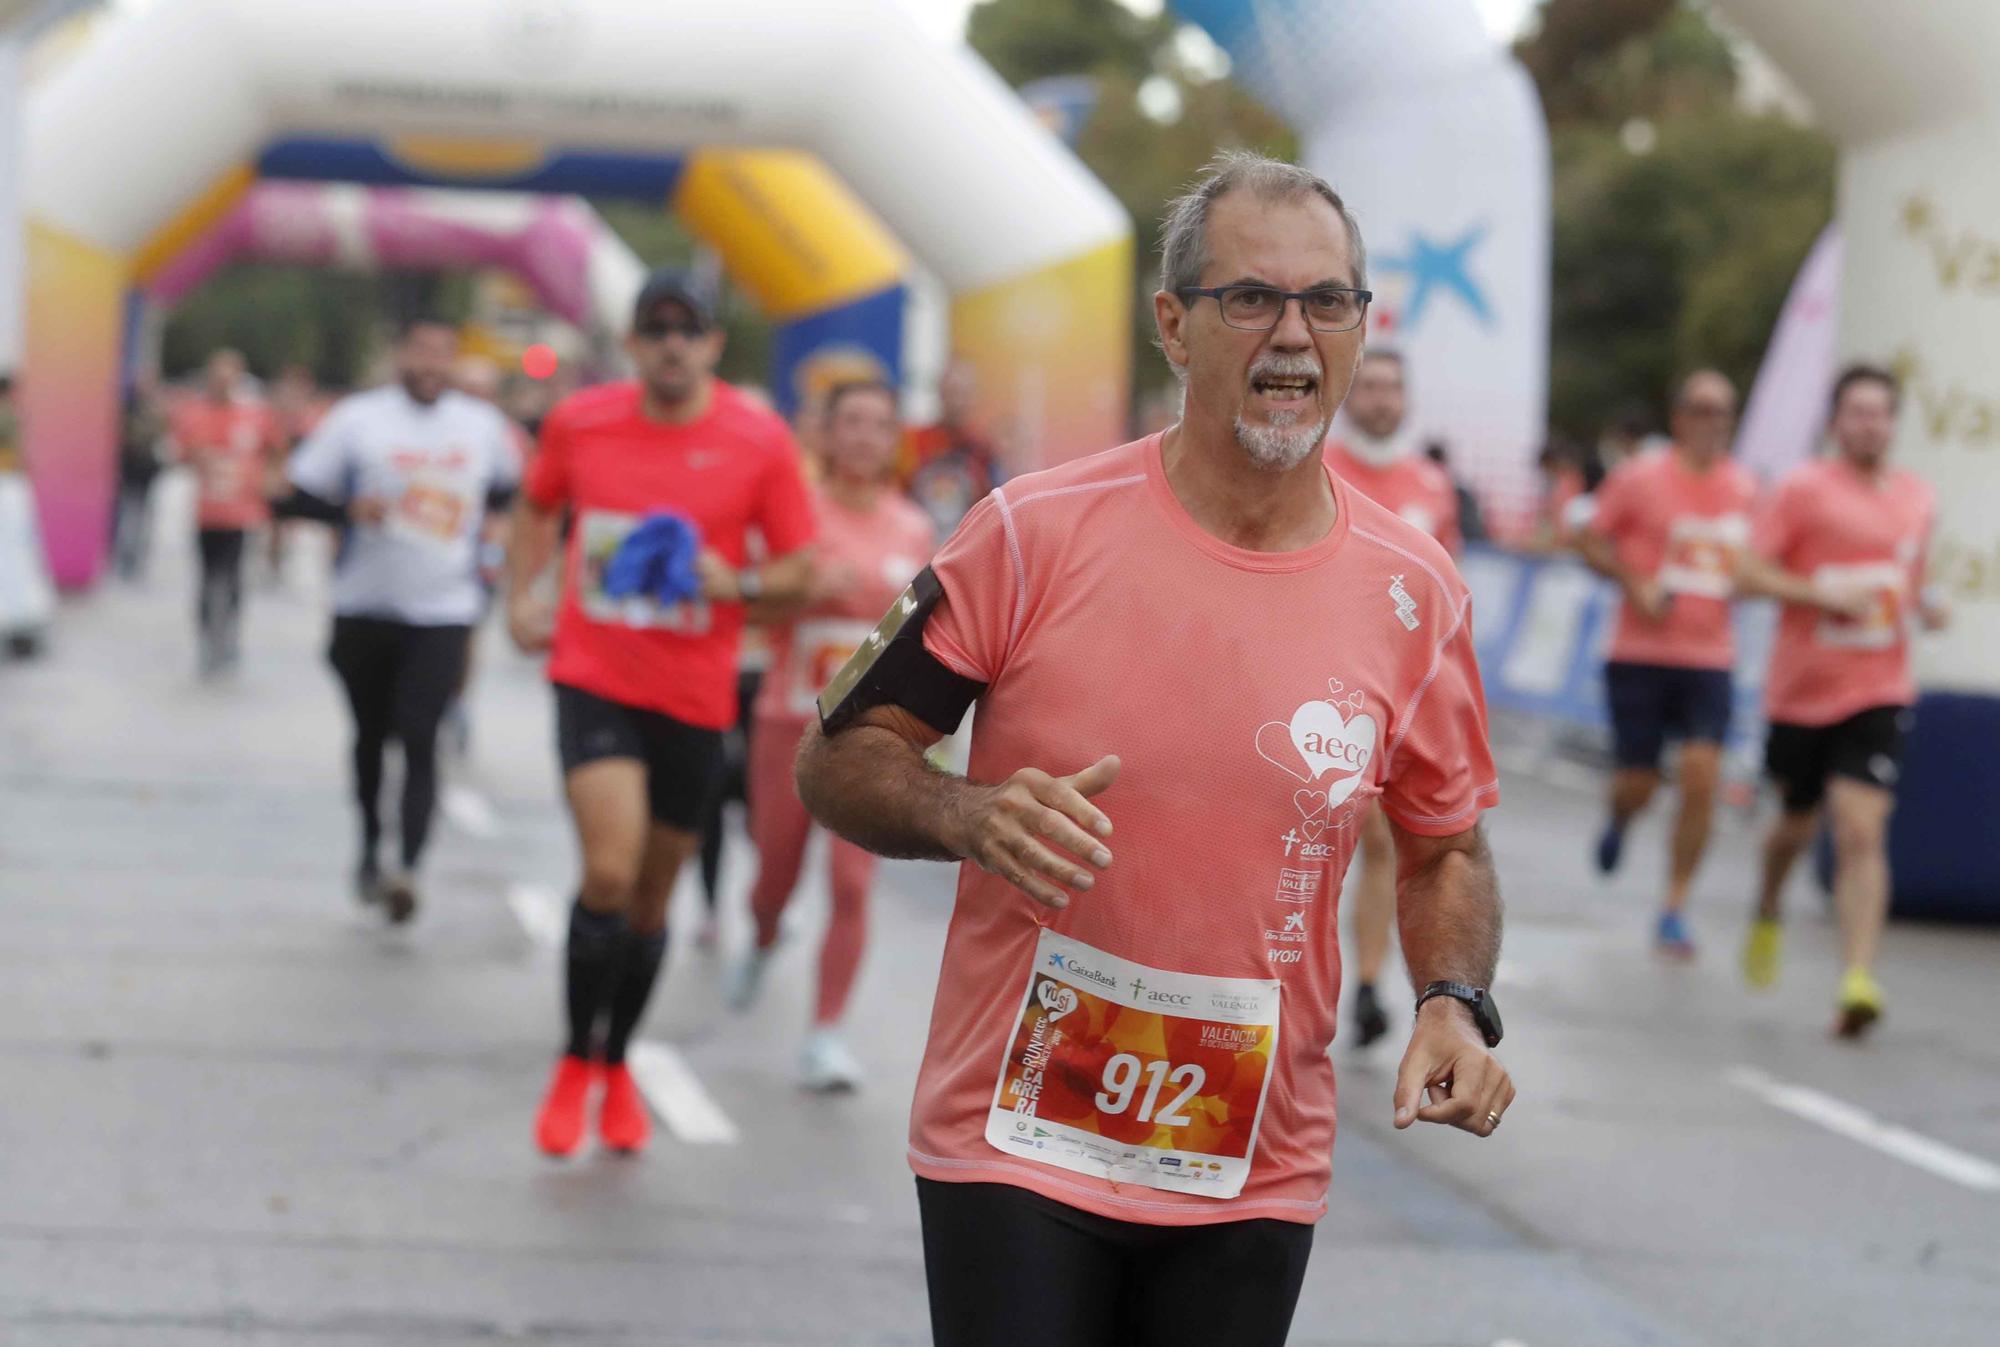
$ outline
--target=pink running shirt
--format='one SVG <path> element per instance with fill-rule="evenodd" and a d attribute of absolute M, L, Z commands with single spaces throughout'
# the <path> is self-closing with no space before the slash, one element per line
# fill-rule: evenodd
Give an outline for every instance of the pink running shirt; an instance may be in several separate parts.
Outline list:
<path fill-rule="evenodd" d="M 1749 541 L 1756 484 L 1751 472 L 1732 460 L 1722 460 L 1705 472 L 1694 471 L 1670 448 L 1636 456 L 1611 473 L 1597 491 L 1597 507 L 1588 529 L 1616 543 L 1619 560 L 1639 576 L 1659 579 L 1671 600 L 1659 622 L 1645 622 L 1627 601 L 1621 602 L 1608 657 L 1613 662 L 1729 670 L 1735 661 L 1730 609 L 1737 556 Z"/>
<path fill-rule="evenodd" d="M 1833 588 L 1870 590 L 1878 597 L 1874 610 L 1862 620 L 1836 618 L 1816 608 L 1788 603 L 1782 608 L 1765 691 L 1765 714 L 1770 721 L 1811 726 L 1830 725 L 1871 707 L 1910 705 L 1917 696 L 1910 663 L 1909 628 L 1936 512 L 1933 489 L 1911 473 L 1894 467 L 1871 479 L 1838 458 L 1807 463 L 1780 480 L 1758 521 L 1754 542 L 1757 552 L 1786 570 Z"/>
<path fill-rule="evenodd" d="M 894 489 L 883 492 L 872 510 L 861 514 L 847 509 L 822 492 L 814 491 L 813 507 L 817 525 L 815 568 L 822 577 L 851 571 L 855 581 L 842 595 L 813 603 L 792 621 L 769 628 L 772 660 L 755 707 L 756 716 L 805 724 L 815 713 L 815 700 L 820 690 L 861 645 L 875 624 L 931 557 L 937 541 L 928 515 Z"/>
<path fill-rule="evenodd" d="M 170 411 L 170 433 L 194 469 L 198 492 L 197 517 L 201 529 L 249 529 L 259 527 L 269 521 L 269 477 L 281 445 L 281 433 L 275 417 L 264 403 L 244 398 L 221 404 L 203 394 L 185 400 Z"/>
<path fill-rule="evenodd" d="M 1281 555 L 1235 549 L 1201 530 L 1167 484 L 1159 435 L 1006 483 L 969 514 L 933 563 L 946 595 L 926 626 L 926 648 L 956 671 L 989 684 L 973 720 L 970 777 L 996 783 L 1024 765 L 1067 775 L 1115 752 L 1122 775 L 1097 801 L 1114 823 L 1113 864 L 1061 913 L 1044 909 L 975 865 L 962 866 L 913 1113 L 909 1158 L 917 1174 L 936 1180 L 1009 1183 L 1111 1218 L 1173 1226 L 1263 1217 L 1310 1223 L 1324 1214 L 1335 1125 L 1335 1081 L 1328 1055 L 1341 982 L 1337 906 L 1362 811 L 1375 798 L 1406 829 L 1440 837 L 1466 832 L 1498 797 L 1464 585 L 1441 546 L 1328 473 L 1339 515 L 1327 538 Z M 1148 1005 L 1179 1000 L 1173 986 L 1228 981 L 1277 1003 L 1275 1032 L 1231 1020 L 1163 1018 Z M 1151 1184 L 1040 1160 L 1065 1126 L 1154 1167 Z M 1246 1173 L 1238 1196 L 1218 1195 L 1226 1162 Z M 1068 960 L 1076 988 L 1045 982 L 1049 962 Z M 1068 1042 L 1045 1062 L 1045 1031 Z M 1102 954 L 1050 953 L 1049 941 Z M 1010 1149 L 988 1137 L 1018 1128 Z"/>
<path fill-rule="evenodd" d="M 1463 550 L 1457 496 L 1448 473 L 1431 461 L 1409 454 L 1386 466 L 1373 465 L 1354 455 L 1344 443 L 1336 441 L 1327 449 L 1326 460 L 1334 473 L 1372 500 L 1434 538 L 1454 556 Z"/>

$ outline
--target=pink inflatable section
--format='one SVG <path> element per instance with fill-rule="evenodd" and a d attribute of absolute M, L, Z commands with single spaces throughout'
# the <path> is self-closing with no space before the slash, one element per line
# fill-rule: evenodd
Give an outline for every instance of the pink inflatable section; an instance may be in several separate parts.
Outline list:
<path fill-rule="evenodd" d="M 310 266 L 347 266 L 362 268 L 505 267 L 521 277 L 551 313 L 581 328 L 593 321 L 592 256 L 607 231 L 589 206 L 578 199 L 267 181 L 255 187 L 205 235 L 153 275 L 142 289 L 149 302 L 172 306 L 219 269 L 237 259 L 256 259 Z"/>

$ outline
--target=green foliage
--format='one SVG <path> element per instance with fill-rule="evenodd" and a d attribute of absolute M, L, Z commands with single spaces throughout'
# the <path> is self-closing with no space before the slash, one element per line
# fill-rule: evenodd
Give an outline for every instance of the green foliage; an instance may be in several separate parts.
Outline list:
<path fill-rule="evenodd" d="M 1748 391 L 1796 270 L 1832 212 L 1835 153 L 1823 136 L 1777 117 L 1748 113 L 1735 102 L 1736 56 L 1699 10 L 1636 0 L 1607 4 L 1548 0 L 1540 30 L 1519 52 L 1537 79 L 1552 126 L 1554 220 L 1550 420 L 1567 434 L 1591 441 L 1614 412 L 1634 401 L 1661 408 L 1676 377 L 1695 365 L 1714 365 Z M 1629 124 L 1639 136 L 1633 149 L 1624 135 Z"/>
<path fill-rule="evenodd" d="M 1152 71 L 1159 50 L 1179 26 L 1165 15 L 1142 18 L 1114 0 L 984 0 L 968 17 L 967 42 L 1014 87 L 1056 74 L 1121 72 L 1136 79 Z"/>
<path fill-rule="evenodd" d="M 1077 153 L 1133 218 L 1136 268 L 1132 333 L 1134 378 L 1140 390 L 1172 383 L 1155 349 L 1152 296 L 1156 288 L 1159 233 L 1165 206 L 1220 148 L 1251 148 L 1291 159 L 1297 152 L 1296 136 L 1286 124 L 1231 82 L 1189 67 L 1175 43 L 1184 26 L 1167 14 L 1143 19 L 1113 0 L 987 0 L 971 13 L 967 40 L 999 73 L 1016 85 L 1053 75 L 1087 74 L 1099 82 L 1099 102 L 1079 138 Z M 1154 78 L 1171 81 L 1180 102 L 1179 116 L 1163 123 L 1139 110 L 1140 85 Z"/>

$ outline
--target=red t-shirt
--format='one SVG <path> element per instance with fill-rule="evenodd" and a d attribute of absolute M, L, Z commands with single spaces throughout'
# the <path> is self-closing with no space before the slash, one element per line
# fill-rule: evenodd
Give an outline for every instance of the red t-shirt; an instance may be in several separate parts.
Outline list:
<path fill-rule="evenodd" d="M 1600 485 L 1589 529 L 1616 544 L 1619 562 L 1639 576 L 1660 581 L 1670 600 L 1658 622 L 1644 621 L 1627 601 L 1621 603 L 1608 656 L 1611 661 L 1705 669 L 1730 669 L 1735 659 L 1730 609 L 1737 557 L 1749 541 L 1756 481 L 1747 469 L 1732 460 L 1719 461 L 1704 472 L 1692 469 L 1672 449 L 1648 452 L 1623 463 Z"/>
<path fill-rule="evenodd" d="M 1325 539 L 1288 554 L 1238 550 L 1202 530 L 1173 495 L 1157 436 L 1011 481 L 976 506 L 932 563 L 946 595 L 925 626 L 925 646 L 949 667 L 988 685 L 973 720 L 970 777 L 999 782 L 1024 765 L 1066 775 L 1115 752 L 1122 775 L 1096 802 L 1114 822 L 1113 864 L 1059 913 L 1041 907 L 977 865 L 962 865 L 911 1122 L 910 1163 L 931 1180 L 1009 1183 L 1112 1218 L 1160 1225 L 1266 1218 L 1312 1223 L 1324 1214 L 1336 1115 L 1331 1042 L 1341 974 L 1337 905 L 1364 808 L 1377 799 L 1396 822 L 1423 835 L 1457 835 L 1498 798 L 1463 581 L 1435 541 L 1330 475 L 1338 519 Z"/>
<path fill-rule="evenodd" d="M 864 641 L 882 616 L 930 558 L 937 542 L 930 519 L 910 501 L 893 491 L 884 491 L 871 511 L 853 512 L 823 494 L 815 495 L 817 530 L 815 564 L 823 576 L 850 570 L 853 582 L 841 594 L 815 602 L 792 621 L 770 627 L 771 661 L 757 701 L 756 714 L 763 718 L 805 723 L 814 716 L 816 695 Z"/>
<path fill-rule="evenodd" d="M 1456 493 L 1449 475 L 1435 463 L 1414 455 L 1405 455 L 1388 464 L 1378 466 L 1355 455 L 1344 443 L 1336 442 L 1327 450 L 1326 459 L 1333 472 L 1372 500 L 1434 538 L 1454 556 L 1463 550 Z"/>
<path fill-rule="evenodd" d="M 219 403 L 204 395 L 184 399 L 170 412 L 170 434 L 195 471 L 198 485 L 198 526 L 204 529 L 247 529 L 262 526 L 269 518 L 269 476 L 282 444 L 282 431 L 266 404 L 246 399 Z"/>
<path fill-rule="evenodd" d="M 1910 705 L 1917 695 L 1910 664 L 1909 628 L 1937 508 L 1932 488 L 1911 473 L 1891 467 L 1872 479 L 1838 458 L 1804 464 L 1780 481 L 1758 521 L 1753 544 L 1760 554 L 1786 570 L 1832 589 L 1872 591 L 1877 602 L 1862 619 L 1839 618 L 1811 606 L 1787 604 L 1782 608 L 1764 696 L 1769 721 L 1813 726 L 1830 725 L 1871 707 Z"/>
<path fill-rule="evenodd" d="M 695 422 L 674 426 L 645 418 L 637 382 L 615 383 L 578 392 L 552 410 L 543 424 L 538 452 L 523 483 L 529 498 L 546 510 L 568 505 L 574 513 L 561 604 L 548 671 L 550 680 L 631 706 L 658 711 L 695 726 L 724 729 L 736 719 L 736 653 L 745 618 L 743 605 L 692 600 L 664 606 L 646 595 L 614 599 L 603 591 L 604 568 L 626 536 L 649 514 L 672 510 L 697 526 L 702 545 L 739 568 L 747 562 L 746 535 L 754 526 L 774 559 L 795 551 L 813 539 L 812 512 L 796 446 L 782 420 L 716 380 L 710 408 Z"/>

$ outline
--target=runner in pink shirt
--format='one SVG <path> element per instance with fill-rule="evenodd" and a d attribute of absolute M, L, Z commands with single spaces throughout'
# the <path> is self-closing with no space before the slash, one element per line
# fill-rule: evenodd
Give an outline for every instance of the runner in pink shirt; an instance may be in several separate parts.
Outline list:
<path fill-rule="evenodd" d="M 1616 765 L 1609 794 L 1610 817 L 1596 847 L 1597 867 L 1606 874 L 1617 867 L 1627 826 L 1652 799 L 1661 781 L 1660 760 L 1668 738 L 1682 740 L 1678 768 L 1680 807 L 1672 839 L 1666 900 L 1657 921 L 1656 941 L 1663 954 L 1687 959 L 1695 951 L 1683 917 L 1693 881 L 1708 843 L 1725 739 L 1731 718 L 1734 647 L 1731 614 L 1737 558 L 1747 544 L 1756 485 L 1751 473 L 1727 457 L 1736 413 L 1735 391 L 1725 375 L 1706 369 L 1685 378 L 1673 403 L 1671 445 L 1632 458 L 1613 471 L 1598 490 L 1595 513 L 1578 538 L 1578 549 L 1590 567 L 1618 583 L 1624 594 L 1604 670 Z"/>
<path fill-rule="evenodd" d="M 1855 364 L 1837 379 L 1830 406 L 1834 455 L 1799 468 L 1780 482 L 1760 518 L 1743 573 L 1744 587 L 1784 602 L 1765 692 L 1768 770 L 1782 788 L 1784 809 L 1766 840 L 1759 908 L 1745 951 L 1745 973 L 1754 986 L 1769 986 L 1778 973 L 1780 897 L 1791 868 L 1815 835 L 1822 801 L 1830 815 L 1835 854 L 1834 895 L 1841 928 L 1844 965 L 1835 1030 L 1843 1037 L 1859 1037 L 1882 1014 L 1883 996 L 1872 974 L 1890 895 L 1886 840 L 1903 740 L 1916 691 L 1911 671 L 1909 634 L 1913 616 L 1933 631 L 1947 624 L 1948 613 L 1920 587 L 1937 504 L 1928 484 L 1887 462 L 1899 399 L 1899 384 L 1887 370 Z"/>
<path fill-rule="evenodd" d="M 883 382 L 849 382 L 830 388 L 823 406 L 825 478 L 816 495 L 818 564 L 811 592 L 788 620 L 769 624 L 773 659 L 755 705 L 748 775 L 749 817 L 760 864 L 749 902 L 756 921 L 755 948 L 733 969 L 727 994 L 734 1009 L 745 1010 L 754 1002 L 779 936 L 779 923 L 793 895 L 812 824 L 791 778 L 801 736 L 815 717 L 815 698 L 828 679 L 860 648 L 878 618 L 929 559 L 937 541 L 928 515 L 892 487 L 890 478 L 901 437 L 896 389 Z M 801 1082 L 818 1092 L 854 1089 L 861 1083 L 861 1068 L 838 1031 L 863 954 L 875 856 L 850 841 L 833 836 L 829 848 L 831 906 L 820 948 L 813 1025 L 802 1052 Z"/>
<path fill-rule="evenodd" d="M 1328 446 L 1326 461 L 1334 473 L 1356 490 L 1426 533 L 1455 556 L 1462 548 L 1456 492 L 1447 473 L 1422 455 L 1407 421 L 1406 364 L 1401 354 L 1391 348 L 1365 350 L 1341 415 L 1345 425 Z M 1354 876 L 1352 897 L 1355 968 L 1354 1018 L 1360 1047 L 1367 1047 L 1387 1035 L 1390 1025 L 1375 988 L 1387 955 L 1394 910 L 1396 852 L 1389 824 L 1381 810 L 1364 810 L 1359 822 L 1360 862 Z"/>
<path fill-rule="evenodd" d="M 282 435 L 271 409 L 248 389 L 248 367 L 241 352 L 225 348 L 213 352 L 204 366 L 201 391 L 173 408 L 169 417 L 169 453 L 192 468 L 197 482 L 197 514 L 200 573 L 197 608 L 200 670 L 212 675 L 232 666 L 239 660 L 244 561 L 249 533 L 267 524 Z"/>
<path fill-rule="evenodd" d="M 1207 1341 L 1241 1347 L 1283 1343 L 1326 1192 L 1335 1121 L 1332 1040 L 1340 978 L 1337 901 L 1361 812 L 1379 800 L 1396 831 L 1404 957 L 1422 994 L 1393 1095 L 1396 1126 L 1431 1120 L 1489 1136 L 1513 1099 L 1490 995 L 1499 917 L 1496 881 L 1477 818 L 1497 797 L 1464 583 L 1435 541 L 1332 476 L 1319 450 L 1358 361 L 1367 299 L 1358 231 L 1332 188 L 1301 169 L 1242 152 L 1223 156 L 1169 214 L 1156 312 L 1164 354 L 1186 386 L 1182 421 L 1158 435 L 1008 483 L 981 502 L 824 693 L 798 763 L 802 797 L 823 824 L 878 853 L 963 861 L 908 1141 L 919 1190 L 935 1340 L 941 1344 Z M 933 771 L 922 755 L 978 699 L 968 777 Z"/>

